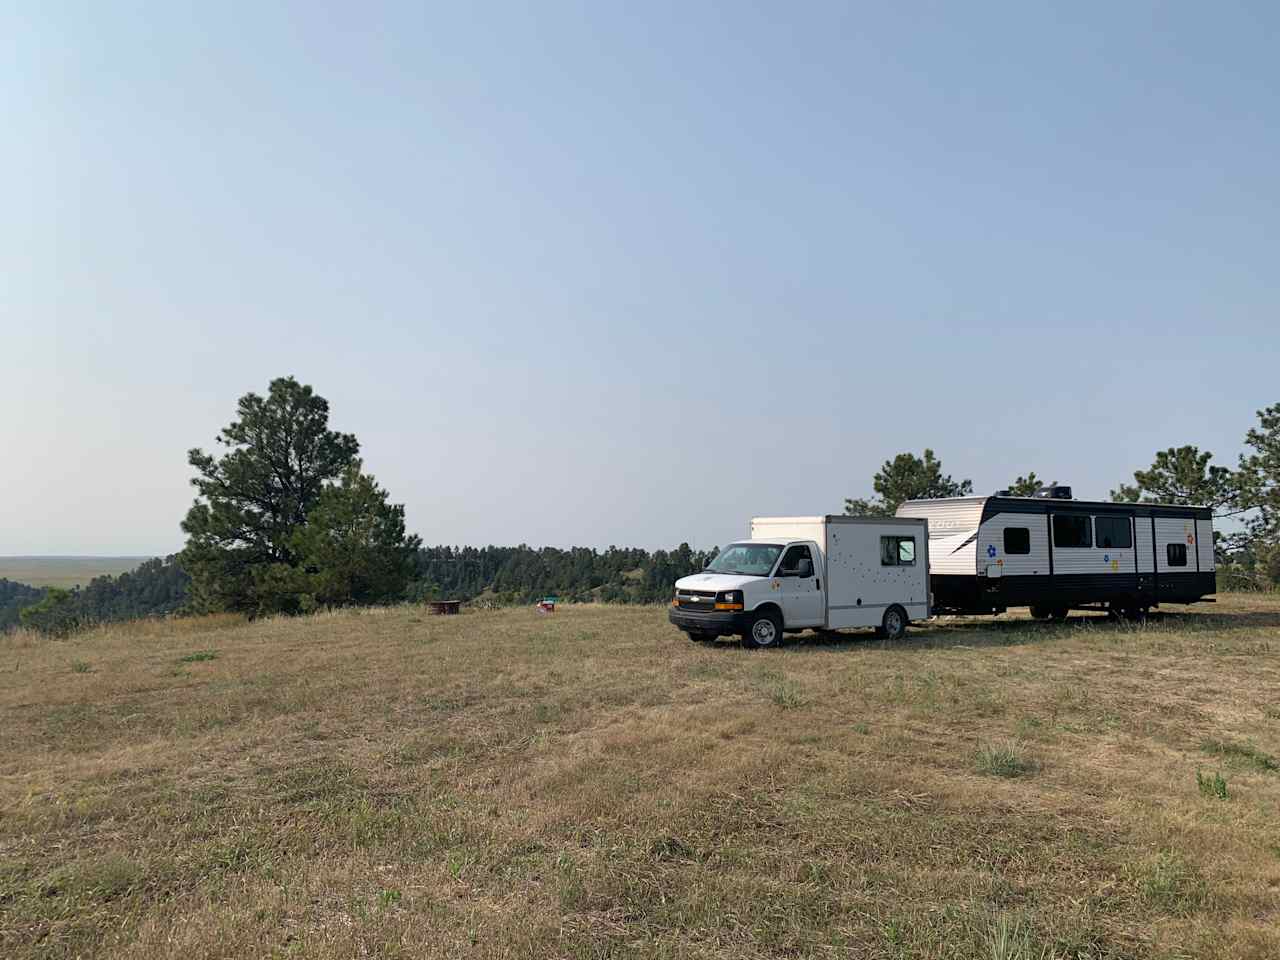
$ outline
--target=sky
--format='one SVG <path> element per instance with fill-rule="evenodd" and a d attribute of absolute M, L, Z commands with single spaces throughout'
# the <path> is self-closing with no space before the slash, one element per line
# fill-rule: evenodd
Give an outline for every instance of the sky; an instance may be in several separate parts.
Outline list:
<path fill-rule="evenodd" d="M 1231 466 L 1259 408 L 1279 401 L 1280 321 L 1280 6 L 1271 3 L 901 4 L 606 3 L 458 4 L 66 3 L 44 0 L 0 6 L 0 411 L 0 554 L 167 554 L 183 546 L 179 522 L 193 499 L 187 449 L 210 448 L 241 395 L 292 374 L 330 401 L 332 426 L 359 436 L 364 461 L 427 543 L 703 547 L 746 535 L 750 516 L 840 512 L 844 497 L 869 495 L 873 471 L 896 452 L 933 447 L 949 473 L 989 492 L 1030 470 L 1098 499 L 1167 446 L 1195 443 Z"/>

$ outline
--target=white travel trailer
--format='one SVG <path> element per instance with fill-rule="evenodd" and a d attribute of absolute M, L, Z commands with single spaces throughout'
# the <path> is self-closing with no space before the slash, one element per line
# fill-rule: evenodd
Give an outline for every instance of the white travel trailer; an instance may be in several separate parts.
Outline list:
<path fill-rule="evenodd" d="M 702 573 L 678 579 L 668 619 L 695 640 L 711 640 L 724 635 L 740 635 L 747 647 L 778 646 L 784 633 L 810 629 L 833 630 L 851 627 L 876 627 L 886 637 L 900 638 L 911 620 L 929 617 L 929 537 L 926 522 L 918 519 L 821 516 L 752 519 L 749 539 L 727 545 Z"/>
<path fill-rule="evenodd" d="M 1029 606 L 1036 617 L 1061 619 L 1070 609 L 1099 608 L 1135 616 L 1161 603 L 1194 603 L 1216 591 L 1212 513 L 1205 507 L 1080 501 L 1071 499 L 1070 487 L 1049 487 L 1032 497 L 991 496 L 909 501 L 898 507 L 897 516 L 928 520 L 931 546 L 931 584 L 935 612 L 999 613 L 1011 606 Z"/>

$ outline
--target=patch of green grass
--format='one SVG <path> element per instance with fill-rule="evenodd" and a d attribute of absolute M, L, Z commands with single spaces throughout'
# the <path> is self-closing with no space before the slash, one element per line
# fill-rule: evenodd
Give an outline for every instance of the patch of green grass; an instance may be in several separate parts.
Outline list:
<path fill-rule="evenodd" d="M 90 663 L 87 661 L 79 659 L 71 660 L 71 668 L 74 673 L 87 673 L 92 672 Z"/>
<path fill-rule="evenodd" d="M 1015 741 L 1007 740 L 1003 742 L 980 744 L 976 753 L 975 762 L 978 772 L 988 775 L 1006 778 L 1014 778 L 1034 773 L 1038 768 L 1038 763 L 1026 757 L 1022 747 Z"/>
<path fill-rule="evenodd" d="M 1261 751 L 1250 743 L 1239 743 L 1209 738 L 1202 741 L 1201 747 L 1204 752 L 1250 765 L 1265 772 L 1280 772 L 1280 763 L 1272 756 Z"/>
<path fill-rule="evenodd" d="M 1033 716 L 1027 716 L 1018 719 L 1016 729 L 1020 735 L 1032 735 L 1041 731 L 1044 726 L 1043 722 L 1040 718 Z"/>
<path fill-rule="evenodd" d="M 533 715 L 533 722 L 540 724 L 547 724 L 559 722 L 564 713 L 563 703 L 558 702 L 540 702 L 534 706 Z"/>
<path fill-rule="evenodd" d="M 218 655 L 217 651 L 213 650 L 201 650 L 186 655 L 179 658 L 178 663 L 191 663 L 211 661 L 217 659 Z"/>
<path fill-rule="evenodd" d="M 1161 913 L 1182 917 L 1194 912 L 1204 905 L 1208 892 L 1207 884 L 1181 857 L 1169 852 L 1163 852 L 1142 868 L 1137 877 L 1139 891 L 1145 901 Z"/>
<path fill-rule="evenodd" d="M 37 882 L 37 891 L 41 898 L 70 898 L 74 900 L 101 902 L 116 900 L 126 896 L 143 882 L 144 871 L 141 865 L 121 856 L 109 855 L 101 858 L 77 863 L 54 871 Z"/>
<path fill-rule="evenodd" d="M 1198 768 L 1196 774 L 1196 781 L 1201 794 L 1221 800 L 1228 800 L 1228 787 L 1227 782 L 1220 772 L 1216 772 L 1211 776 L 1202 773 Z"/>
<path fill-rule="evenodd" d="M 403 895 L 401 891 L 397 889 L 387 888 L 380 891 L 378 897 L 380 905 L 384 908 L 389 908 L 401 902 Z"/>

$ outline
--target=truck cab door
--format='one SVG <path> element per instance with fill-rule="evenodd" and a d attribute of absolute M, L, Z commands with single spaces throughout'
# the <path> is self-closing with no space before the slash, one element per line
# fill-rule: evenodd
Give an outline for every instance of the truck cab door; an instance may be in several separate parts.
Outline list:
<path fill-rule="evenodd" d="M 785 551 L 774 578 L 779 606 L 782 608 L 785 628 L 825 625 L 825 606 L 821 580 L 823 572 L 818 566 L 816 553 L 808 544 L 794 544 Z"/>

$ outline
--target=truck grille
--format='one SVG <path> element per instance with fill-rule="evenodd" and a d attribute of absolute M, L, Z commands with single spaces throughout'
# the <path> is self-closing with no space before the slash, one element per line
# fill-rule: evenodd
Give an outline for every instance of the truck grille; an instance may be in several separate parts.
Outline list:
<path fill-rule="evenodd" d="M 716 593 L 712 591 L 688 590 L 678 590 L 676 596 L 680 608 L 698 611 L 711 611 L 715 609 L 715 601 Z"/>

